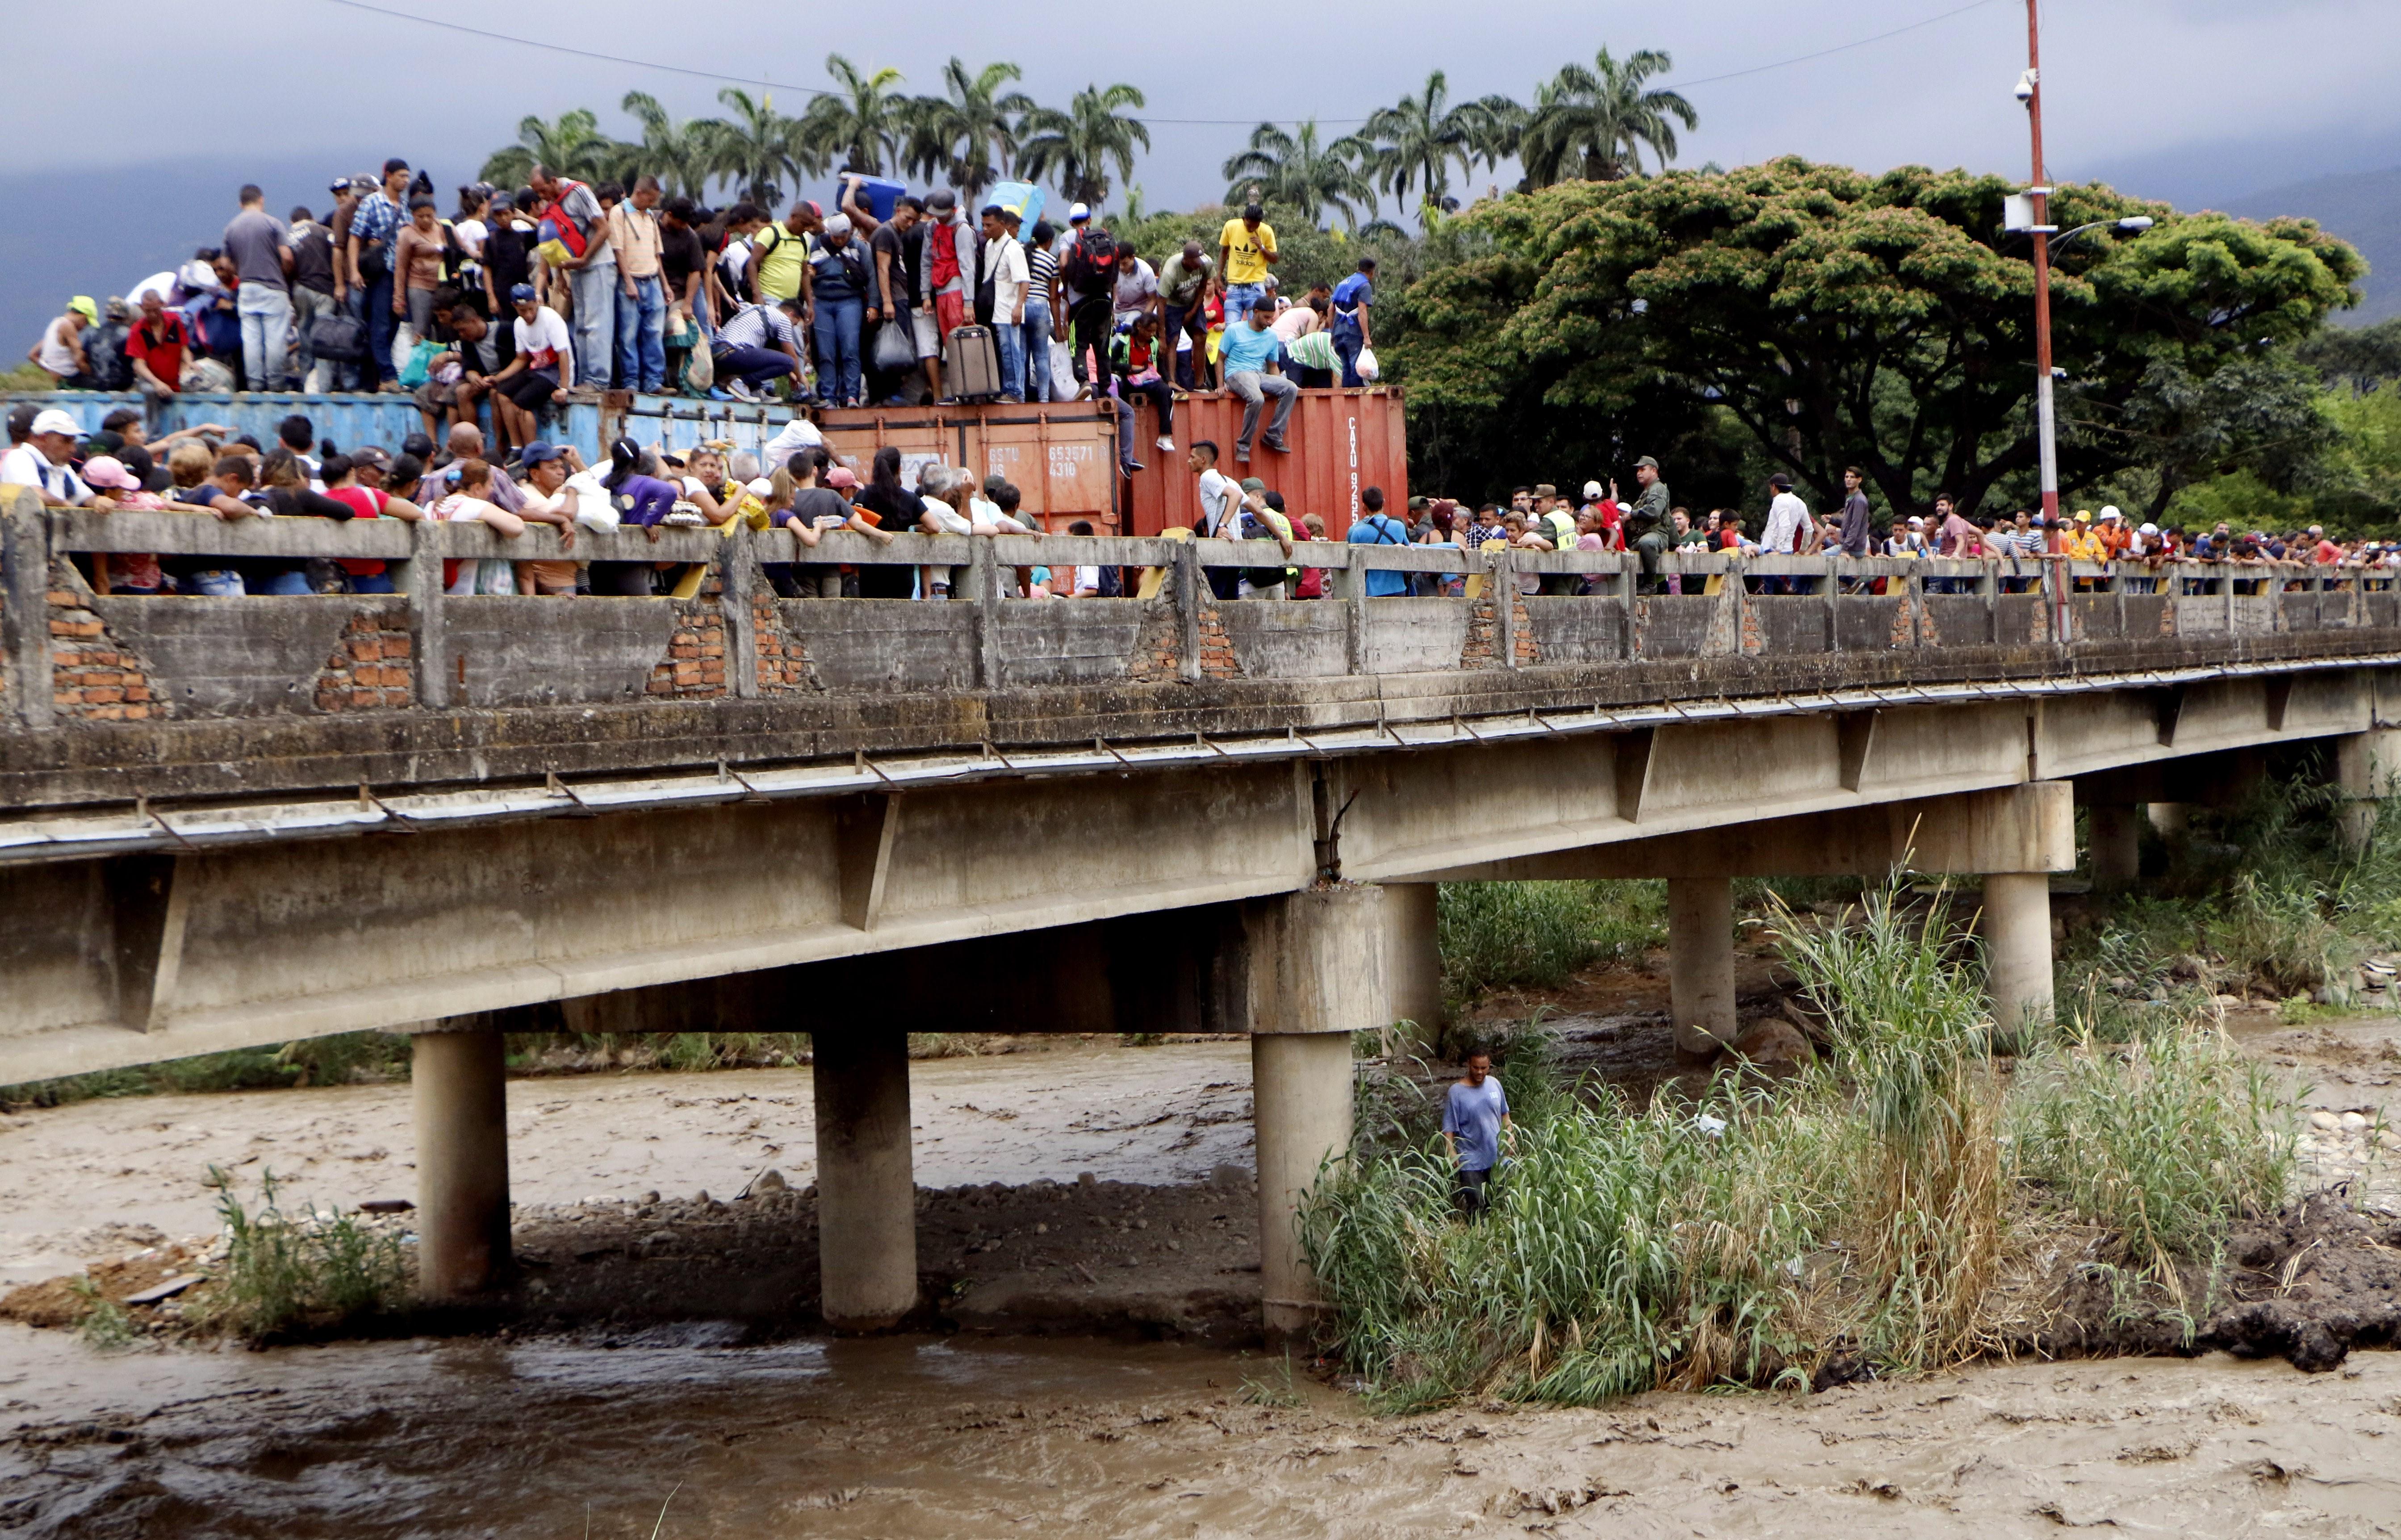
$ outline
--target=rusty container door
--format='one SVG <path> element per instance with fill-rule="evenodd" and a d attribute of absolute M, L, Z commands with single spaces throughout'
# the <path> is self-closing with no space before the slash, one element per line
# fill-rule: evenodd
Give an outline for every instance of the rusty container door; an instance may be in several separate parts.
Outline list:
<path fill-rule="evenodd" d="M 1408 494 L 1403 399 L 1398 389 L 1372 388 L 1362 390 L 1303 390 L 1289 426 L 1286 454 L 1255 446 L 1248 466 L 1233 461 L 1244 405 L 1233 395 L 1193 396 L 1177 404 L 1173 452 L 1157 447 L 1158 421 L 1146 402 L 1137 407 L 1133 451 L 1146 469 L 1132 476 L 1132 534 L 1153 535 L 1169 527 L 1191 528 L 1199 516 L 1197 480 L 1188 464 L 1188 448 L 1197 440 L 1213 440 L 1220 448 L 1220 469 L 1231 476 L 1255 475 L 1285 498 L 1286 511 L 1296 521 L 1312 512 L 1324 518 L 1328 537 L 1339 539 L 1360 512 L 1359 494 L 1370 486 L 1381 488 L 1391 507 L 1405 506 Z"/>
<path fill-rule="evenodd" d="M 877 448 L 889 445 L 902 451 L 902 481 L 913 487 L 919 468 L 929 462 L 966 466 L 981 475 L 999 474 L 1021 489 L 1021 511 L 1032 515 L 1048 529 L 1063 531 L 1077 519 L 1091 520 L 1099 534 L 1119 533 L 1118 478 L 1115 473 L 1117 430 L 1112 410 L 1092 402 L 840 409 L 818 412 L 817 422 L 830 449 L 865 479 Z"/>

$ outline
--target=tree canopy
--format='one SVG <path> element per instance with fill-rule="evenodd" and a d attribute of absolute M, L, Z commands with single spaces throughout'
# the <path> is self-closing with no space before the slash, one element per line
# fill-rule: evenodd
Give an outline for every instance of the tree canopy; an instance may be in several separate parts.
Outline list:
<path fill-rule="evenodd" d="M 1555 410 L 1626 414 L 1662 397 L 1715 405 L 1741 423 L 1761 457 L 1832 498 L 1843 465 L 1858 463 L 1893 508 L 1918 508 L 1950 489 L 1969 507 L 2035 463 L 2031 252 L 2000 230 L 2008 179 L 1911 167 L 1876 176 L 1790 158 L 1729 172 L 1570 183 L 1486 205 L 1459 221 L 1468 254 L 1421 279 L 1406 296 L 1411 326 L 1391 348 L 1420 406 L 1496 414 Z M 2230 363 L 2299 338 L 2346 302 L 2365 268 L 2354 250 L 2303 220 L 2255 225 L 2216 214 L 2183 215 L 2094 185 L 2059 188 L 2051 208 L 2062 227 L 2146 213 L 2158 224 L 2137 239 L 2085 238 L 2065 250 L 2051 278 L 2064 488 L 2074 489 L 2144 461 L 2139 424 L 2166 368 L 2203 380 Z"/>

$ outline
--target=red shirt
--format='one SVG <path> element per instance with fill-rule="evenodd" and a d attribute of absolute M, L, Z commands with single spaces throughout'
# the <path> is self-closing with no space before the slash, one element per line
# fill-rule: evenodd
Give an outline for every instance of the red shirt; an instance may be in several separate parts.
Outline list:
<path fill-rule="evenodd" d="M 137 323 L 130 331 L 124 348 L 129 361 L 146 361 L 152 374 L 170 389 L 180 389 L 180 373 L 189 343 L 181 316 L 173 310 L 163 311 L 159 320 L 159 335 L 154 341 L 147 323 Z"/>
<path fill-rule="evenodd" d="M 388 494 L 372 488 L 352 486 L 328 489 L 325 495 L 351 506 L 358 519 L 370 519 L 381 516 Z M 364 558 L 337 558 L 341 566 L 352 575 L 375 575 L 387 571 L 387 565 L 383 560 Z"/>

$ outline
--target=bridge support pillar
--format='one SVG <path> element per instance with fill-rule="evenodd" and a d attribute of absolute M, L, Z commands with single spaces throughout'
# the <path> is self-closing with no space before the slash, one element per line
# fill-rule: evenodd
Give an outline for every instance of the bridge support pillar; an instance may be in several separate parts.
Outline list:
<path fill-rule="evenodd" d="M 814 1034 L 814 1073 L 822 1316 L 830 1327 L 851 1331 L 885 1330 L 896 1326 L 915 1308 L 918 1293 L 906 1034 L 897 1030 L 864 1029 Z"/>
<path fill-rule="evenodd" d="M 496 1030 L 422 1031 L 412 1038 L 412 1094 L 417 1145 L 419 1290 L 429 1299 L 466 1298 L 507 1280 L 513 1270 L 506 1133 L 503 1036 Z"/>
<path fill-rule="evenodd" d="M 2363 849 L 2375 831 L 2378 801 L 2394 794 L 2397 779 L 2401 779 L 2401 731 L 2374 730 L 2336 739 L 2335 782 L 2341 800 L 2337 815 L 2342 842 L 2353 851 Z"/>
<path fill-rule="evenodd" d="M 2137 806 L 2131 804 L 2095 804 L 2088 805 L 2091 870 L 2095 889 L 2105 892 L 2120 892 L 2134 886 L 2139 877 L 2140 826 Z"/>
<path fill-rule="evenodd" d="M 1675 1045 L 1681 1052 L 1712 1053 L 1736 1040 L 1737 1033 L 1731 879 L 1722 876 L 1668 878 L 1670 1000 Z"/>
<path fill-rule="evenodd" d="M 2049 876 L 2045 872 L 1988 873 L 1984 878 L 1981 926 L 1988 964 L 1988 984 L 1998 1039 L 2005 1045 L 2011 1044 L 2030 1026 L 2048 1024 L 2053 1013 L 2053 989 Z"/>
<path fill-rule="evenodd" d="M 1321 888 L 1260 901 L 1247 915 L 1245 942 L 1251 1025 L 1264 1323 L 1270 1339 L 1309 1333 L 1324 1309 L 1299 1239 L 1301 1202 L 1328 1162 L 1346 1157 L 1352 1134 L 1352 1032 L 1388 1025 L 1392 1019 L 1385 972 L 1388 891 L 1366 886 Z"/>
<path fill-rule="evenodd" d="M 1418 1044 L 1432 1044 L 1445 1022 L 1437 928 L 1438 885 L 1432 883 L 1389 883 L 1383 884 L 1386 949 L 1385 970 L 1390 991 L 1389 1011 L 1393 1021 L 1415 1023 Z"/>

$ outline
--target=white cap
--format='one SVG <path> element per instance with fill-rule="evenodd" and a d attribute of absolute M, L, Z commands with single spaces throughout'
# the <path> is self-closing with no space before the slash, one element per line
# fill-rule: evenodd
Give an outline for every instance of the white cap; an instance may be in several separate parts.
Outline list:
<path fill-rule="evenodd" d="M 62 434 L 72 438 L 81 438 L 84 430 L 73 416 L 56 408 L 41 410 L 34 418 L 28 431 L 30 435 Z"/>
<path fill-rule="evenodd" d="M 2119 519 L 2122 518 L 2121 511 L 2114 505 L 2105 505 L 2099 512 L 2099 518 L 2103 520 Z"/>
<path fill-rule="evenodd" d="M 1068 222 L 1072 224 L 1089 219 L 1091 213 L 1085 203 L 1079 201 L 1072 204 L 1068 213 Z"/>
<path fill-rule="evenodd" d="M 773 495 L 773 481 L 766 477 L 761 477 L 748 483 L 745 489 L 763 499 Z"/>
<path fill-rule="evenodd" d="M 1584 496 L 1588 499 L 1598 499 L 1604 494 L 1604 488 L 1601 483 L 1597 480 L 1592 480 L 1585 483 L 1584 488 Z"/>
<path fill-rule="evenodd" d="M 2146 522 L 2139 527 L 2138 533 L 2147 536 L 2157 536 L 2160 532 L 2158 527 L 2152 523 Z"/>

